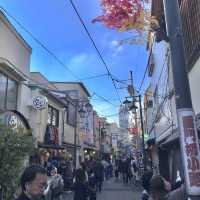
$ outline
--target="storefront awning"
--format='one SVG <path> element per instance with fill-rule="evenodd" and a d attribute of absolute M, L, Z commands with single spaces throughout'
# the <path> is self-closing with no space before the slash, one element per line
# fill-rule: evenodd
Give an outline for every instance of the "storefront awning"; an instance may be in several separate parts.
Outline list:
<path fill-rule="evenodd" d="M 179 134 L 178 129 L 175 129 L 171 135 L 170 135 L 164 140 L 159 143 L 159 146 L 163 147 L 171 145 L 171 144 L 179 141 Z"/>
<path fill-rule="evenodd" d="M 74 148 L 75 146 L 74 144 L 64 142 L 62 145 L 64 148 Z M 79 145 L 75 145 L 77 146 L 76 147 L 80 149 L 82 147 Z"/>
<path fill-rule="evenodd" d="M 38 143 L 38 147 L 41 148 L 46 148 L 51 149 L 49 148 L 54 149 L 64 149 L 66 148 L 62 145 L 61 147 L 61 145 L 47 144 L 42 143 Z"/>

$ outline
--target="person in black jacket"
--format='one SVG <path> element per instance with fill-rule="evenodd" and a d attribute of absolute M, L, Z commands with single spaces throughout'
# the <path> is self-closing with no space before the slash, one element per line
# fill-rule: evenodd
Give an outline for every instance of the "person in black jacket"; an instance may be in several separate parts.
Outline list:
<path fill-rule="evenodd" d="M 96 187 L 98 192 L 101 192 L 104 178 L 104 167 L 100 161 L 99 159 L 96 163 L 95 167 L 94 168 L 94 175 L 96 183 Z"/>
<path fill-rule="evenodd" d="M 74 192 L 74 200 L 87 200 L 87 199 L 89 196 L 89 187 L 87 182 L 86 181 L 85 173 L 82 169 L 78 169 L 75 174 L 75 182 L 72 188 Z"/>
<path fill-rule="evenodd" d="M 153 172 L 149 170 L 149 171 L 144 172 L 144 173 L 141 179 L 142 185 L 144 189 L 142 193 L 141 200 L 148 200 L 150 195 L 149 196 L 150 186 L 150 182 L 153 175 Z"/>
<path fill-rule="evenodd" d="M 31 165 L 25 169 L 21 176 L 20 182 L 22 191 L 18 198 L 15 200 L 38 200 L 43 199 L 43 193 L 47 186 L 47 173 L 46 169 L 39 165 Z"/>

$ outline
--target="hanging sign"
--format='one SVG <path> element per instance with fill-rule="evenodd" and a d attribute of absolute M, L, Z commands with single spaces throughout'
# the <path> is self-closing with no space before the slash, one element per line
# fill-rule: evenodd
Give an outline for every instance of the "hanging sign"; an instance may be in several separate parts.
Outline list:
<path fill-rule="evenodd" d="M 36 96 L 38 97 L 34 97 L 32 102 L 33 106 L 33 108 L 37 110 L 41 110 L 47 108 L 48 102 L 47 98 L 43 96 Z"/>
<path fill-rule="evenodd" d="M 179 111 L 178 109 L 178 117 L 180 129 L 180 140 L 183 158 L 183 162 L 185 175 L 186 183 L 186 187 L 188 195 L 200 195 L 200 152 L 199 148 L 197 132 L 195 123 L 195 119 L 194 112 L 191 110 L 180 109 Z"/>

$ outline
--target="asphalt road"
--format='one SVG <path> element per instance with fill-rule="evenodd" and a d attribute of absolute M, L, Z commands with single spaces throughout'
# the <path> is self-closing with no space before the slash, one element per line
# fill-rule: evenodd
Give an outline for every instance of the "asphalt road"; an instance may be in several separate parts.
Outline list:
<path fill-rule="evenodd" d="M 103 189 L 101 193 L 97 193 L 97 200 L 140 200 L 141 192 L 141 188 L 136 187 L 132 185 L 125 185 L 119 180 L 116 181 L 114 178 L 104 182 Z M 62 199 L 65 200 L 73 200 L 73 193 L 66 193 L 63 197 Z"/>

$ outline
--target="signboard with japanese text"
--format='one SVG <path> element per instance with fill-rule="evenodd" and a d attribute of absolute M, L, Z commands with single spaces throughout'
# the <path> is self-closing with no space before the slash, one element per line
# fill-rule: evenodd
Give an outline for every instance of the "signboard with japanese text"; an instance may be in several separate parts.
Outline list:
<path fill-rule="evenodd" d="M 200 195 L 200 152 L 199 148 L 197 132 L 196 128 L 194 112 L 191 110 L 182 109 L 178 110 L 178 117 L 180 129 L 180 139 L 183 158 L 183 162 L 185 175 L 186 181 L 185 179 L 187 192 L 190 195 Z"/>

